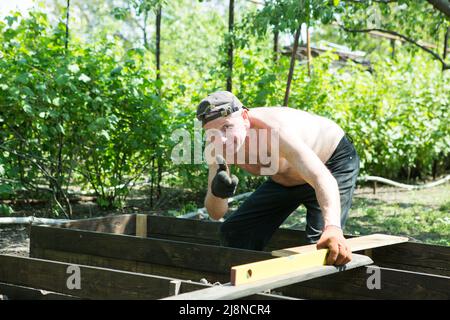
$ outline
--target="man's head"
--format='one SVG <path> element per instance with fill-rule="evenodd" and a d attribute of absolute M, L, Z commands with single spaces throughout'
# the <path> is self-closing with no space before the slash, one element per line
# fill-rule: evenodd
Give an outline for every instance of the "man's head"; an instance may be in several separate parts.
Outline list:
<path fill-rule="evenodd" d="M 211 132 L 215 136 L 220 135 L 221 142 L 229 147 L 234 143 L 233 148 L 235 153 L 244 144 L 247 133 L 250 126 L 248 115 L 248 109 L 244 107 L 237 97 L 230 92 L 226 91 L 217 91 L 201 101 L 197 108 L 197 119 L 201 121 L 204 129 Z"/>

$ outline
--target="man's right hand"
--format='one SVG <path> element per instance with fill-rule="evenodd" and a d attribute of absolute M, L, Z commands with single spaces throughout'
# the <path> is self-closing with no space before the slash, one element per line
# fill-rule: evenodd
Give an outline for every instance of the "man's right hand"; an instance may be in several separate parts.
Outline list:
<path fill-rule="evenodd" d="M 234 196 L 238 183 L 238 178 L 234 175 L 230 176 L 228 168 L 224 158 L 219 155 L 215 157 L 219 167 L 215 176 L 212 181 L 211 190 L 213 195 L 217 197 L 225 199 Z"/>

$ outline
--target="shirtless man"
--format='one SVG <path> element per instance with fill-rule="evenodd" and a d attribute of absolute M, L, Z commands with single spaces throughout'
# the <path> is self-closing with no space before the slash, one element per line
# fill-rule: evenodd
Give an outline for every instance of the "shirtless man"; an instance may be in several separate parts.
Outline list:
<path fill-rule="evenodd" d="M 256 156 L 257 161 L 252 164 L 247 161 L 252 154 L 249 141 L 249 130 L 275 130 L 278 134 L 277 170 L 229 217 L 221 224 L 221 242 L 224 246 L 256 250 L 263 250 L 275 231 L 292 212 L 302 203 L 306 208 L 306 236 L 309 243 L 317 243 L 317 249 L 328 248 L 330 252 L 327 258 L 327 264 L 343 265 L 351 261 L 351 252 L 341 230 L 345 224 L 352 201 L 352 197 L 359 169 L 359 158 L 353 145 L 341 128 L 331 120 L 306 112 L 285 107 L 266 107 L 247 109 L 231 92 L 219 91 L 202 100 L 197 109 L 197 116 L 207 133 L 211 131 L 219 132 L 219 141 L 210 142 L 222 144 L 223 151 L 232 144 L 232 152 L 245 151 L 245 163 L 236 162 L 236 156 L 226 156 L 228 164 L 234 164 L 254 175 L 261 175 L 262 164 Z M 231 176 L 226 163 L 220 163 L 224 159 L 217 156 L 217 162 L 209 162 L 208 190 L 205 200 L 205 205 L 211 218 L 217 220 L 223 217 L 228 209 L 227 198 L 233 196 L 238 183 L 236 176 Z"/>

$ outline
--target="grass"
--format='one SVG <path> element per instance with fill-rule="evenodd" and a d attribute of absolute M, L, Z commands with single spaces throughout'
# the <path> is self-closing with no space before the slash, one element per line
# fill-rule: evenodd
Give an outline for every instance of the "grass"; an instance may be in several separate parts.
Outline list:
<path fill-rule="evenodd" d="M 345 229 L 346 234 L 363 235 L 375 233 L 381 233 L 406 236 L 418 241 L 431 244 L 450 246 L 450 184 L 432 189 L 413 191 L 405 191 L 393 188 L 383 188 L 374 196 L 369 188 L 358 190 L 355 194 L 352 208 Z M 303 229 L 306 223 L 304 207 L 300 207 L 297 211 L 286 220 L 283 226 Z"/>

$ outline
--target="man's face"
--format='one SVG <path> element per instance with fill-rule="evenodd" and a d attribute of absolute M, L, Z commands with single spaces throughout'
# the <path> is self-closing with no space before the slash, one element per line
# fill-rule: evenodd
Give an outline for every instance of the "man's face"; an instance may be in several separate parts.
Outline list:
<path fill-rule="evenodd" d="M 234 154 L 244 145 L 248 130 L 250 126 L 246 111 L 239 111 L 226 117 L 221 117 L 207 123 L 204 127 L 206 131 L 208 142 L 217 143 L 217 147 L 222 146 L 224 156 L 229 152 Z"/>

